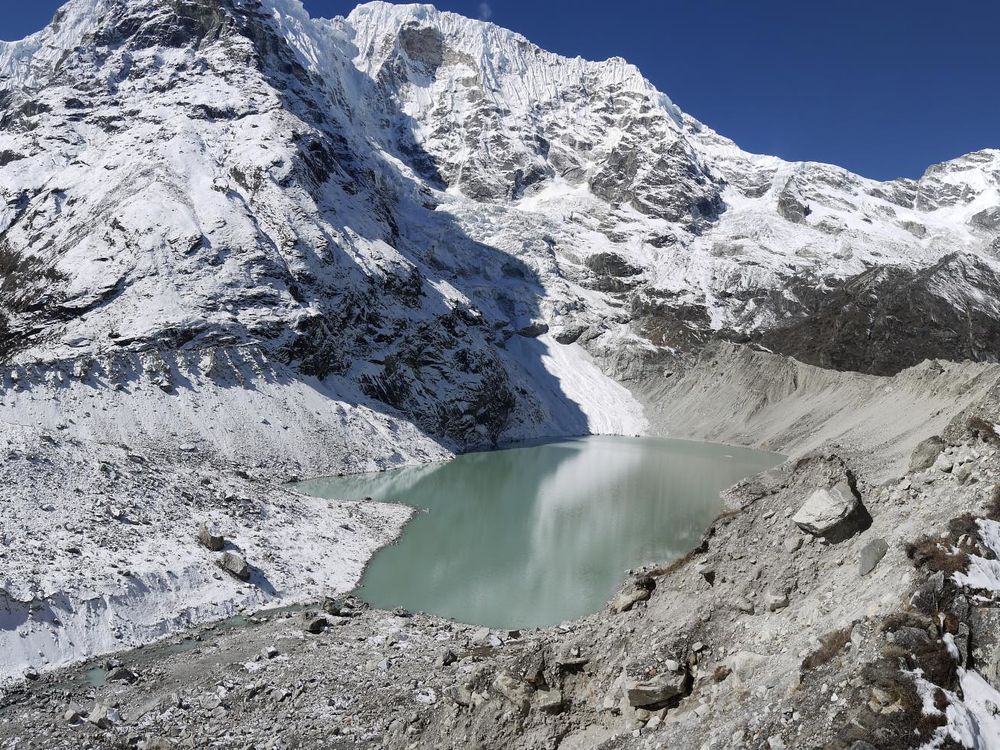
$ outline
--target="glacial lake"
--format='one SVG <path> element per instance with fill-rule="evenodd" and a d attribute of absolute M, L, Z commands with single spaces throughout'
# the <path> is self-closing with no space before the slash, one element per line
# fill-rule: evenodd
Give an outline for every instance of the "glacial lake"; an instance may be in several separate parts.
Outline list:
<path fill-rule="evenodd" d="M 405 529 L 398 543 L 381 549 L 371 561 L 356 593 L 370 604 L 387 609 L 399 607 L 453 618 L 462 622 L 500 628 L 516 628 L 550 625 L 600 610 L 624 578 L 626 570 L 648 563 L 669 561 L 687 553 L 722 509 L 719 491 L 783 461 L 780 455 L 716 444 L 676 440 L 600 436 L 460 456 L 449 462 L 376 473 L 311 480 L 296 485 L 299 492 L 324 498 L 396 501 L 422 509 Z"/>

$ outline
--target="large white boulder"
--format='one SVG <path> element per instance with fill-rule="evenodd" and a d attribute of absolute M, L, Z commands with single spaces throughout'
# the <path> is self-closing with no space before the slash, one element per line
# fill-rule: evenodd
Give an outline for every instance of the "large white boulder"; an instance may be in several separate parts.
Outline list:
<path fill-rule="evenodd" d="M 802 530 L 814 535 L 826 535 L 853 514 L 859 503 L 859 499 L 848 482 L 844 480 L 832 487 L 819 489 L 812 494 L 792 519 Z"/>

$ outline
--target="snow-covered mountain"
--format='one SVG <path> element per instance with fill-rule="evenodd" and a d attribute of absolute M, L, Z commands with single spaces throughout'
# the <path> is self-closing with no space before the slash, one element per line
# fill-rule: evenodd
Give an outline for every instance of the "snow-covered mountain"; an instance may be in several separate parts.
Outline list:
<path fill-rule="evenodd" d="M 932 168 L 918 181 L 873 182 L 836 167 L 749 154 L 684 113 L 622 59 L 592 62 L 549 54 L 513 32 L 422 5 L 365 4 L 343 19 L 310 19 L 297 0 L 69 0 L 46 29 L 19 42 L 0 44 L 0 357 L 4 389 L 53 367 L 122 390 L 141 377 L 168 393 L 223 379 L 212 374 L 237 351 L 267 361 L 268 377 L 306 380 L 342 399 L 412 422 L 429 435 L 464 446 L 535 434 L 642 429 L 634 401 L 599 370 L 621 379 L 644 377 L 668 359 L 716 337 L 753 343 L 824 366 L 887 374 L 928 357 L 995 359 L 1000 351 L 1000 151 L 981 151 Z"/>

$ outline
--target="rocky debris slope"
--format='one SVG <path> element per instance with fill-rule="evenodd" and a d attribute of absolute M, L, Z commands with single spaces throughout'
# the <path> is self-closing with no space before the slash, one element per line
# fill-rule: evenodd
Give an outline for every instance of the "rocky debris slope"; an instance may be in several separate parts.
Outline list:
<path fill-rule="evenodd" d="M 9 747 L 197 747 L 213 743 L 230 747 L 729 748 L 990 748 L 996 733 L 998 643 L 995 633 L 1000 575 L 997 571 L 1000 444 L 991 421 L 963 416 L 917 454 L 917 464 L 932 464 L 876 485 L 838 454 L 818 451 L 738 485 L 726 497 L 732 509 L 719 517 L 693 552 L 668 566 L 636 571 L 604 612 L 559 627 L 520 631 L 492 631 L 410 613 L 371 611 L 352 598 L 329 600 L 299 614 L 266 613 L 246 623 L 195 629 L 182 639 L 82 668 L 40 676 L 6 693 L 0 713 L 0 729 Z M 802 523 L 802 513 L 848 497 L 852 510 L 821 528 Z"/>
<path fill-rule="evenodd" d="M 929 435 L 943 431 L 959 412 L 993 411 L 1000 389 L 1000 370 L 996 365 L 927 361 L 889 377 L 844 373 L 804 364 L 793 359 L 721 341 L 706 348 L 696 357 L 669 358 L 660 362 L 662 370 L 635 383 L 633 389 L 645 407 L 650 434 L 733 443 L 763 448 L 795 457 L 830 445 L 862 467 L 877 482 L 906 471 L 913 448 Z"/>

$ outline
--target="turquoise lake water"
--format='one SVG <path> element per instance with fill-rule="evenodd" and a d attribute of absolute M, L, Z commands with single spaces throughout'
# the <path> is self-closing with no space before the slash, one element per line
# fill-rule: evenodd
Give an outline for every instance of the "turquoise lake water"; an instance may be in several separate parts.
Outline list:
<path fill-rule="evenodd" d="M 722 508 L 718 492 L 744 478 L 777 465 L 784 459 L 780 455 L 716 444 L 664 439 L 613 437 L 590 437 L 460 456 L 449 462 L 370 474 L 310 480 L 296 485 L 299 492 L 327 498 L 392 500 L 423 509 L 406 528 L 399 542 L 378 552 L 369 565 L 357 594 L 375 606 L 433 613 L 468 623 L 507 628 L 549 625 L 600 610 L 622 580 L 626 570 L 647 563 L 668 561 L 689 551 Z"/>

